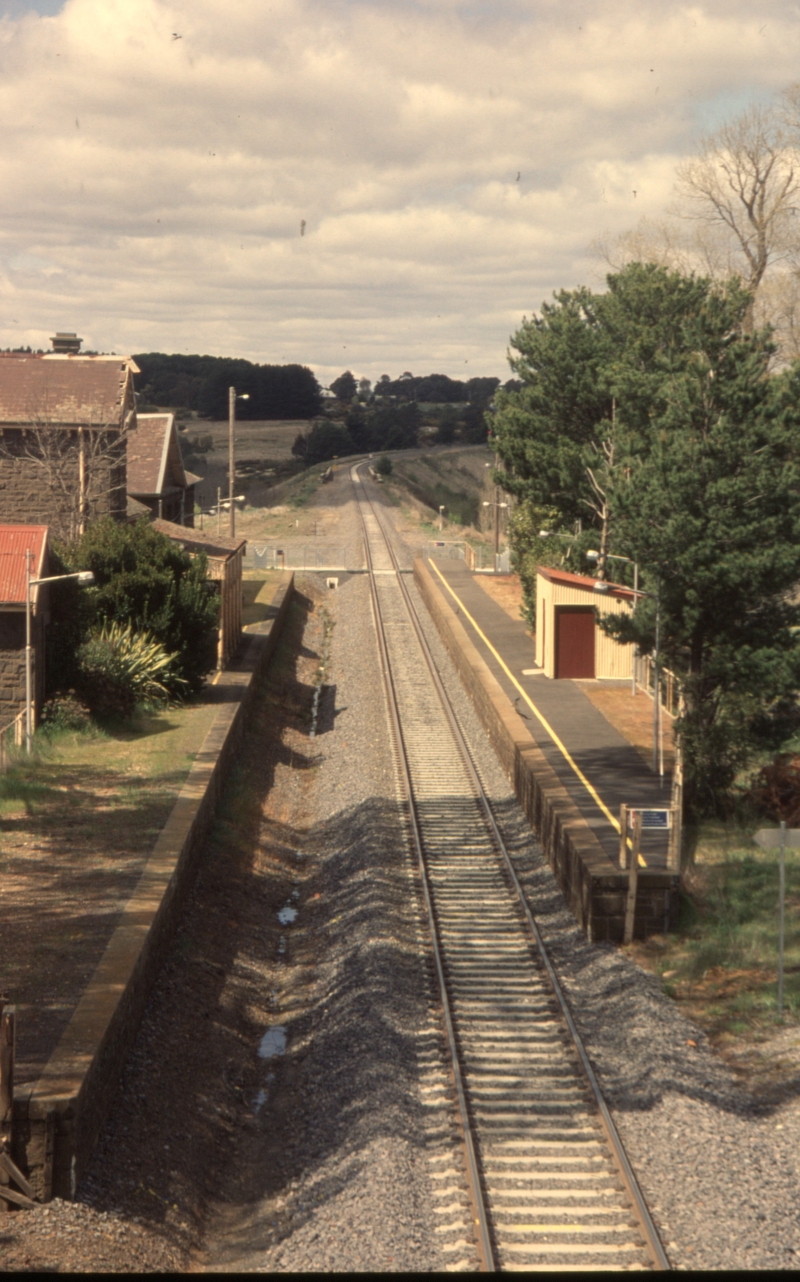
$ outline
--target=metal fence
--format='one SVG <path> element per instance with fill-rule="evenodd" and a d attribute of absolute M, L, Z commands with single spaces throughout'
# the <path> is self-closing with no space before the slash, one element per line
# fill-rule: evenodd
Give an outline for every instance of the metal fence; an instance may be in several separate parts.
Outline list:
<path fill-rule="evenodd" d="M 348 555 L 347 548 L 343 546 L 331 547 L 320 541 L 309 544 L 296 544 L 288 542 L 278 544 L 259 544 L 249 541 L 243 565 L 249 569 L 333 570 L 344 570 L 348 568 Z"/>

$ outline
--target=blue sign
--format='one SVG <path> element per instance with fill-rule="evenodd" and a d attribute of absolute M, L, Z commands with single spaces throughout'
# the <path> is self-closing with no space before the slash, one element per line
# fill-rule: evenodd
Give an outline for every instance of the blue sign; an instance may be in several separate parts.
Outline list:
<path fill-rule="evenodd" d="M 641 822 L 642 830 L 668 830 L 671 826 L 672 809 L 668 808 L 662 809 L 628 810 L 630 829 L 634 827 L 636 815 L 641 815 Z"/>

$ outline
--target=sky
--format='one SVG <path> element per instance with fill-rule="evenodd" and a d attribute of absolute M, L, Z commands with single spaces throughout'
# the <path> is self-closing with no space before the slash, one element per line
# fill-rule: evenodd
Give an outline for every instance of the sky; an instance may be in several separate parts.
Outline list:
<path fill-rule="evenodd" d="M 800 78 L 800 3 L 711 0 L 704 4 L 584 0 L 183 0 L 0 0 L 0 346 L 44 346 L 56 330 L 76 330 L 94 350 L 194 352 L 309 364 L 325 385 L 346 367 L 371 379 L 404 372 L 508 376 L 509 337 L 557 288 L 603 287 L 603 267 L 590 245 L 664 211 L 671 199 L 676 165 L 710 128 Z"/>

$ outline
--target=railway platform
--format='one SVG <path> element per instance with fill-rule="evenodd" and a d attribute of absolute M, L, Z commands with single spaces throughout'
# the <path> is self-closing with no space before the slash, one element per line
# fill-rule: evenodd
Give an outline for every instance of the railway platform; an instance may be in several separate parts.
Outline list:
<path fill-rule="evenodd" d="M 671 774 L 667 773 L 661 783 L 627 739 L 601 713 L 572 679 L 550 680 L 535 669 L 534 644 L 522 620 L 514 620 L 476 583 L 473 574 L 461 560 L 427 559 L 449 608 L 458 616 L 471 639 L 602 846 L 614 863 L 618 860 L 619 836 L 616 824 L 622 804 L 643 809 L 670 806 Z M 667 834 L 645 831 L 642 840 L 642 859 L 647 866 L 656 870 L 667 866 Z"/>

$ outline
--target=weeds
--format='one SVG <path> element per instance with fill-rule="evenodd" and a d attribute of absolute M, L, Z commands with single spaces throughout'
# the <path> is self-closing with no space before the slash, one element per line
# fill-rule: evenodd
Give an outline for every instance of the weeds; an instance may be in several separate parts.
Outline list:
<path fill-rule="evenodd" d="M 717 825 L 712 825 L 710 853 L 714 862 L 696 862 L 684 871 L 678 931 L 668 938 L 648 941 L 636 949 L 642 962 L 661 976 L 665 992 L 686 1007 L 688 1014 L 714 1038 L 760 1038 L 775 1026 L 777 1015 L 778 900 L 778 854 L 747 849 L 740 838 L 739 848 L 724 847 Z M 800 858 L 787 851 L 786 878 L 785 1011 L 790 1020 L 800 1017 Z M 705 843 L 701 836 L 697 853 L 702 855 Z"/>

